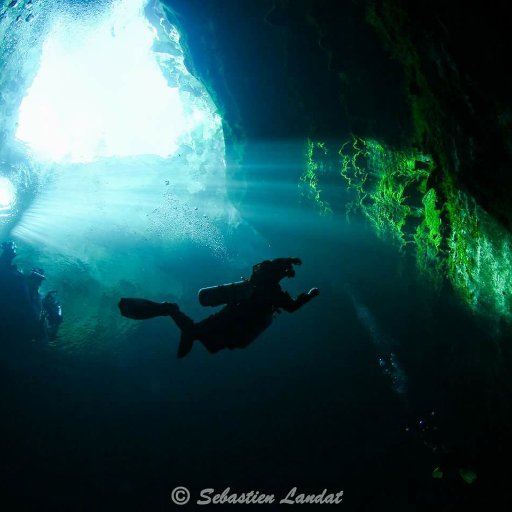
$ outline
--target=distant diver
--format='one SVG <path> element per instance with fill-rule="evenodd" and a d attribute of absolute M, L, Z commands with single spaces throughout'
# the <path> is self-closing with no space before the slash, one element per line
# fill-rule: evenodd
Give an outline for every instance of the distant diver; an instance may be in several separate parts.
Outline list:
<path fill-rule="evenodd" d="M 12 263 L 17 254 L 17 250 L 15 242 L 10 241 L 8 242 L 4 242 L 1 244 L 2 250 L 0 257 L 0 276 L 12 276 L 18 273 L 17 266 Z"/>
<path fill-rule="evenodd" d="M 200 341 L 210 353 L 215 353 L 222 349 L 244 348 L 257 338 L 272 322 L 274 314 L 284 310 L 291 313 L 296 311 L 319 294 L 319 289 L 311 288 L 308 293 L 302 293 L 295 299 L 281 289 L 279 282 L 286 277 L 291 278 L 295 276 L 294 265 L 302 265 L 300 258 L 279 258 L 271 260 L 266 260 L 253 266 L 251 279 L 230 284 L 200 289 L 199 300 L 203 306 L 213 306 L 226 304 L 222 310 L 198 322 L 194 321 L 180 310 L 177 304 L 164 302 L 160 303 L 138 298 L 122 298 L 119 303 L 119 308 L 122 315 L 131 319 L 142 320 L 162 316 L 170 316 L 182 332 L 177 354 L 178 358 L 186 356 L 190 351 L 195 340 Z"/>
<path fill-rule="evenodd" d="M 0 323 L 7 339 L 18 340 L 38 340 L 46 341 L 56 339 L 59 327 L 63 320 L 61 305 L 57 299 L 55 291 L 50 291 L 42 298 L 40 288 L 45 278 L 44 271 L 39 268 L 33 268 L 30 274 L 26 275 L 17 268 L 13 261 L 17 255 L 17 248 L 14 242 L 10 241 L 1 243 L 2 252 L 0 256 Z"/>

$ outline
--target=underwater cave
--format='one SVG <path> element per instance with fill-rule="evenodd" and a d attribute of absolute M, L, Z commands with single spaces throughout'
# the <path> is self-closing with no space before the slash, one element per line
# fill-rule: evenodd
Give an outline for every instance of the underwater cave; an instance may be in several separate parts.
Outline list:
<path fill-rule="evenodd" d="M 0 329 L 2 417 L 2 504 L 16 503 L 16 508 L 165 510 L 179 503 L 184 491 L 192 510 L 209 491 L 219 507 L 267 496 L 272 509 L 286 496 L 321 501 L 338 494 L 347 510 L 450 510 L 499 503 L 508 494 L 507 460 L 512 451 L 511 412 L 512 366 L 512 212 L 509 199 L 512 158 L 510 82 L 505 65 L 511 45 L 506 5 L 474 6 L 459 2 L 406 2 L 398 0 L 4 0 L 0 12 L 0 242 L 16 243 L 15 267 L 0 260 Z M 290 316 L 275 306 L 272 325 L 242 350 L 211 352 L 197 342 L 186 359 L 176 359 L 181 334 L 169 317 L 134 322 L 119 314 L 118 299 L 129 296 L 176 304 L 197 320 L 220 310 L 200 305 L 197 291 L 223 284 L 246 286 L 254 264 L 279 257 L 300 257 L 302 265 L 280 284 L 295 298 L 314 286 L 321 291 L 314 301 Z M 57 297 L 61 316 L 57 335 L 38 340 L 17 311 L 40 296 L 30 285 L 41 276 L 41 297 Z M 12 272 L 23 285 L 22 300 L 2 272 Z M 248 329 L 248 318 L 239 316 L 237 329 Z"/>

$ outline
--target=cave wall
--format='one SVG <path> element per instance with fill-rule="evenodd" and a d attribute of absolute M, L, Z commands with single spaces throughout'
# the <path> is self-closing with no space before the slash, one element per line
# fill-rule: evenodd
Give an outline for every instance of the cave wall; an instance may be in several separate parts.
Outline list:
<path fill-rule="evenodd" d="M 509 230 L 512 225 L 512 211 L 507 197 L 512 183 L 511 163 L 512 153 L 512 106 L 509 93 L 512 83 L 506 66 L 512 46 L 511 25 L 507 3 L 499 1 L 488 5 L 472 2 L 408 2 L 393 0 L 368 2 L 369 20 L 376 29 L 390 53 L 403 66 L 412 118 L 416 129 L 416 143 L 426 151 L 433 154 L 443 170 L 451 176 L 459 188 L 476 198 L 477 203 Z"/>
<path fill-rule="evenodd" d="M 424 152 L 432 154 L 438 165 L 434 181 L 442 179 L 441 173 L 448 173 L 459 187 L 475 197 L 480 205 L 509 229 L 512 221 L 508 197 L 512 176 L 509 170 L 512 156 L 510 82 L 505 64 L 510 47 L 510 24 L 505 2 L 496 2 L 489 6 L 460 2 L 405 2 L 398 0 L 361 1 L 263 0 L 165 0 L 171 20 L 181 28 L 189 51 L 187 63 L 211 90 L 224 115 L 231 175 L 240 180 L 247 177 L 236 164 L 248 165 L 254 157 L 269 165 L 274 155 L 252 155 L 249 146 L 255 139 L 343 138 L 351 132 L 361 137 L 372 137 L 396 147 L 412 144 Z M 250 150 L 241 153 L 241 141 Z"/>
<path fill-rule="evenodd" d="M 171 22 L 179 27 L 188 51 L 186 64 L 208 87 L 223 115 L 227 150 L 228 174 L 232 181 L 233 198 L 247 218 L 251 216 L 249 204 L 264 201 L 246 182 L 259 181 L 287 180 L 296 184 L 304 170 L 307 137 L 339 140 L 354 132 L 365 136 L 384 137 L 395 144 L 404 144 L 409 135 L 410 125 L 402 71 L 399 63 L 390 58 L 377 33 L 365 20 L 365 6 L 350 2 L 300 0 L 292 2 L 267 0 L 249 0 L 242 2 L 231 0 L 165 0 L 166 14 Z M 262 145 L 262 141 L 274 141 L 272 147 Z M 296 198 L 291 195 L 282 201 L 293 202 Z"/>
<path fill-rule="evenodd" d="M 512 211 L 508 199 L 512 178 L 512 108 L 509 92 L 512 84 L 506 64 L 511 45 L 511 25 L 506 2 L 500 1 L 487 6 L 459 1 L 407 2 L 400 0 L 315 1 L 311 0 L 162 0 L 170 21 L 180 27 L 188 50 L 187 65 L 208 87 L 223 114 L 230 176 L 236 185 L 232 187 L 234 199 L 243 205 L 255 169 L 269 169 L 290 157 L 288 149 L 263 151 L 256 141 L 342 139 L 352 133 L 360 137 L 372 137 L 394 147 L 416 145 L 420 151 L 433 155 L 437 165 L 431 181 L 439 182 L 449 175 L 457 186 L 475 198 L 478 204 L 509 230 L 512 225 Z M 9 34 L 30 32 L 24 38 L 35 43 L 22 49 L 25 53 L 14 60 L 7 53 L 20 50 L 15 43 L 2 46 L 1 61 L 20 64 L 1 69 L 1 90 L 2 117 L 15 117 L 19 100 L 16 92 L 24 89 L 34 73 L 41 40 L 54 10 L 76 8 L 78 4 L 62 0 L 51 3 L 51 10 L 43 0 L 6 1 L 0 10 L 0 30 L 4 41 Z M 297 181 L 303 169 L 299 154 L 289 167 L 287 178 Z M 15 157 L 4 153 L 1 160 L 6 164 Z M 1 141 L 12 137 L 12 133 L 0 133 Z M 278 174 L 269 171 L 265 178 L 271 180 Z M 3 122 L 2 126 L 16 127 L 14 122 Z"/>

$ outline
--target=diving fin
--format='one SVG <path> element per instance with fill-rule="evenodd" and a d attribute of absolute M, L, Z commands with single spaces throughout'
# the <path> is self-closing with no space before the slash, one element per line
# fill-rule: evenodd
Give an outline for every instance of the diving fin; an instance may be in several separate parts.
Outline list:
<path fill-rule="evenodd" d="M 143 320 L 163 316 L 168 316 L 172 305 L 166 302 L 160 303 L 154 302 L 146 299 L 134 298 L 121 298 L 118 305 L 121 313 L 125 317 L 137 320 Z"/>
<path fill-rule="evenodd" d="M 189 335 L 187 334 L 189 333 L 182 333 L 179 344 L 177 354 L 177 358 L 180 359 L 184 357 L 191 351 L 193 344 L 194 338 Z"/>

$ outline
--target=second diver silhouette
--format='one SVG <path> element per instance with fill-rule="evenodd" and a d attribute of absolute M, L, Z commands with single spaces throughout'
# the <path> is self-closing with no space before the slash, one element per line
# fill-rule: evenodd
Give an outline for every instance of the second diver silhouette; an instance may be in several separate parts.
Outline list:
<path fill-rule="evenodd" d="M 200 302 L 204 305 L 215 305 L 226 304 L 221 310 L 198 322 L 194 321 L 180 310 L 177 304 L 165 302 L 160 303 L 138 298 L 122 298 L 119 303 L 119 308 L 122 315 L 131 319 L 142 320 L 162 316 L 170 316 L 181 331 L 181 336 L 177 355 L 180 359 L 189 353 L 195 340 L 200 341 L 211 354 L 223 349 L 244 348 L 258 337 L 272 322 L 274 314 L 282 311 L 293 312 L 320 294 L 316 287 L 307 292 L 299 294 L 297 298 L 292 298 L 288 292 L 283 291 L 279 283 L 285 277 L 291 278 L 295 276 L 294 266 L 302 263 L 299 258 L 277 258 L 272 260 L 266 260 L 253 266 L 250 279 L 228 285 L 202 289 L 199 293 Z"/>

